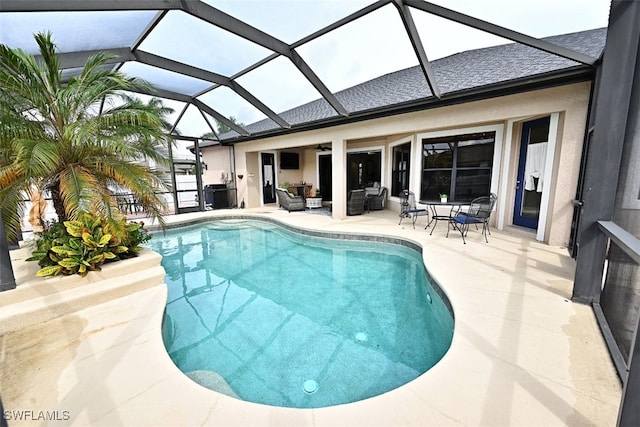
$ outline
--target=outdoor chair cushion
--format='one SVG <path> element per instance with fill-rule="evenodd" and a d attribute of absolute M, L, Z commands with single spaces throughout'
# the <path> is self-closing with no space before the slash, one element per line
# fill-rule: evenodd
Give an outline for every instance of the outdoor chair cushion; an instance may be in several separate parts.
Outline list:
<path fill-rule="evenodd" d="M 366 187 L 365 188 L 365 193 L 367 197 L 380 195 L 382 191 L 382 188 L 378 182 L 375 182 L 372 186 Z"/>
<path fill-rule="evenodd" d="M 381 210 L 385 208 L 386 201 L 388 192 L 386 187 L 380 187 L 380 191 L 376 194 L 372 195 L 367 195 L 368 210 Z"/>

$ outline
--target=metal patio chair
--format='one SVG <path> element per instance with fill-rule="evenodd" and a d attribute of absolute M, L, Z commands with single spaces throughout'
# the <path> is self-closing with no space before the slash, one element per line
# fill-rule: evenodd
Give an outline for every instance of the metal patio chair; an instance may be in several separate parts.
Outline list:
<path fill-rule="evenodd" d="M 460 232 L 463 239 L 463 243 L 466 244 L 466 240 L 465 237 L 471 224 L 476 225 L 476 229 L 480 223 L 482 226 L 482 234 L 484 235 L 486 243 L 488 243 L 487 232 L 490 234 L 489 223 L 490 216 L 496 201 L 497 197 L 493 192 L 490 196 L 481 196 L 473 199 L 467 211 L 461 211 L 451 218 L 448 225 L 447 238 L 452 227 Z"/>
<path fill-rule="evenodd" d="M 399 226 L 404 218 L 411 218 L 413 227 L 415 230 L 415 224 L 419 216 L 428 216 L 428 209 L 418 208 L 416 206 L 415 194 L 412 192 L 407 190 L 403 190 L 399 196 L 401 200 L 399 218 L 400 216 Z"/>

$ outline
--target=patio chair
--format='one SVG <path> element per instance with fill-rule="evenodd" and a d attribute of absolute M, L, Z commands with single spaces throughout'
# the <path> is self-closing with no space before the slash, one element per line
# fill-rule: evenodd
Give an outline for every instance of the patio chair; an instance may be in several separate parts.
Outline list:
<path fill-rule="evenodd" d="M 130 194 L 120 194 L 115 196 L 118 204 L 119 209 L 126 215 L 131 214 L 136 214 L 142 212 L 142 207 L 139 203 L 138 199 L 134 195 Z"/>
<path fill-rule="evenodd" d="M 447 233 L 448 238 L 449 231 L 452 227 L 459 231 L 463 239 L 463 243 L 466 244 L 466 240 L 465 237 L 471 224 L 475 224 L 477 229 L 478 224 L 482 224 L 482 234 L 484 235 L 486 243 L 488 243 L 487 232 L 491 235 L 489 228 L 489 222 L 490 216 L 496 201 L 497 197 L 493 192 L 490 196 L 483 196 L 475 198 L 471 203 L 468 210 L 465 212 L 459 212 L 449 221 Z"/>
<path fill-rule="evenodd" d="M 359 189 L 355 190 L 351 190 L 348 195 L 347 206 L 347 215 L 359 215 L 364 213 L 365 208 L 366 194 L 364 189 Z"/>
<path fill-rule="evenodd" d="M 305 204 L 303 196 L 296 196 L 292 195 L 286 190 L 280 188 L 276 188 L 276 192 L 279 206 L 285 209 L 289 212 L 294 211 L 301 211 L 305 210 Z"/>
<path fill-rule="evenodd" d="M 495 193 L 491 193 L 489 196 L 490 208 L 490 212 L 493 211 L 497 198 L 497 196 Z M 468 212 L 462 211 L 458 213 L 461 215 L 468 215 Z M 490 236 L 490 231 L 489 227 L 488 218 L 487 219 L 487 230 Z M 478 225 L 476 222 L 476 230 L 478 229 Z M 480 197 L 477 199 L 481 199 L 484 197 Z"/>
<path fill-rule="evenodd" d="M 385 207 L 387 196 L 387 187 L 378 187 L 376 192 L 370 191 L 368 193 L 366 188 L 365 190 L 367 199 L 367 206 L 368 210 L 383 210 Z"/>
<path fill-rule="evenodd" d="M 407 190 L 403 190 L 399 196 L 401 198 L 400 211 L 400 217 L 399 226 L 404 218 L 411 218 L 413 227 L 415 230 L 415 224 L 417 220 L 418 216 L 427 216 L 428 218 L 428 213 L 427 209 L 421 208 L 417 208 L 416 205 L 415 196 L 413 192 Z"/>
<path fill-rule="evenodd" d="M 373 182 L 373 183 L 365 187 L 365 192 L 367 197 L 369 196 L 376 195 L 380 194 L 381 188 L 380 183 L 378 182 Z"/>

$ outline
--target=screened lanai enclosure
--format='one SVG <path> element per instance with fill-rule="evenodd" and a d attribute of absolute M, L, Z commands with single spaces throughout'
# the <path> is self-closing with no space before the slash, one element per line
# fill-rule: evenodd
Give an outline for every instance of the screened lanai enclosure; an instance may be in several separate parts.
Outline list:
<path fill-rule="evenodd" d="M 319 162 L 316 185 L 327 201 L 345 196 L 345 191 L 388 179 L 380 171 L 389 163 L 389 190 L 395 197 L 411 184 L 410 168 L 427 177 L 413 187 L 421 198 L 436 198 L 440 192 L 468 198 L 491 189 L 492 177 L 504 171 L 499 162 L 501 136 L 492 129 L 440 136 L 396 132 L 388 151 L 350 148 L 340 142 L 287 143 L 289 136 L 405 114 L 461 106 L 474 101 L 586 81 L 592 84 L 587 126 L 579 169 L 574 199 L 570 249 L 577 262 L 573 300 L 593 305 L 625 389 L 619 425 L 640 425 L 640 411 L 634 401 L 640 396 L 640 361 L 637 331 L 640 307 L 640 186 L 635 169 L 640 160 L 638 73 L 635 65 L 640 56 L 640 3 L 627 1 L 559 2 L 483 2 L 403 0 L 288 1 L 182 0 L 1 0 L 0 5 L 0 43 L 37 55 L 33 33 L 50 31 L 58 50 L 64 79 L 77 76 L 88 57 L 99 51 L 114 55 L 107 66 L 150 83 L 155 89 L 135 95 L 145 100 L 158 96 L 172 110 L 170 134 L 176 139 L 168 153 L 172 193 L 166 194 L 167 214 L 241 207 L 251 198 L 250 180 L 258 181 L 256 189 L 275 185 L 283 154 L 299 153 L 302 163 L 307 155 Z M 546 135 L 563 118 L 551 114 L 541 118 L 524 116 L 506 120 L 515 130 L 545 128 Z M 0 226 L 1 290 L 15 288 L 4 231 Z M 543 216 L 546 202 L 534 191 L 522 198 L 520 217 Z M 260 167 L 256 177 L 237 166 L 236 151 L 252 143 L 256 150 L 241 155 Z M 277 150 L 259 148 L 264 140 L 281 136 L 284 141 Z M 583 48 L 588 37 L 603 41 L 606 32 L 606 48 Z M 483 47 L 516 46 L 499 58 Z M 265 192 L 255 196 L 259 206 L 276 201 Z M 502 71 L 484 80 L 482 70 L 493 67 Z M 415 144 L 425 153 L 416 164 Z M 361 96 L 374 80 L 376 92 Z M 402 86 L 390 84 L 399 75 L 404 78 Z M 571 33 L 571 37 L 546 38 Z M 438 125 L 425 123 L 422 130 Z M 490 58 L 499 62 L 484 65 Z"/>
<path fill-rule="evenodd" d="M 474 16 L 462 5 L 414 0 L 352 0 L 336 3 L 281 1 L 149 1 L 69 0 L 60 2 L 4 0 L 0 5 L 0 43 L 37 54 L 33 33 L 49 30 L 58 48 L 64 78 L 77 75 L 88 56 L 99 51 L 115 55 L 108 66 L 152 84 L 155 90 L 140 97 L 158 96 L 173 110 L 171 134 L 177 137 L 171 172 L 174 194 L 165 196 L 168 214 L 211 208 L 212 190 L 228 189 L 224 207 L 240 206 L 233 149 L 224 148 L 245 141 L 362 120 L 367 118 L 458 102 L 463 93 L 483 91 L 477 84 L 452 87 L 441 66 L 434 67 L 432 61 L 468 49 L 514 42 L 551 54 L 576 66 L 575 73 L 589 70 L 597 60 L 597 55 L 551 42 L 507 28 L 511 19 L 522 16 L 519 10 L 494 22 L 496 9 L 474 8 Z M 420 68 L 413 93 L 403 94 L 394 89 L 363 102 L 345 89 L 375 78 L 415 66 Z M 349 172 L 348 189 L 380 181 L 376 168 L 364 178 Z M 602 0 L 589 11 L 593 21 L 605 26 L 608 2 Z M 362 157 L 361 168 L 380 161 L 361 153 L 353 153 L 351 163 Z M 585 22 L 570 28 L 576 30 L 592 28 L 595 24 Z M 209 161 L 200 157 L 205 146 L 212 155 Z M 451 39 L 446 44 L 438 42 L 444 33 Z M 547 13 L 535 8 L 541 19 Z M 325 194 L 332 184 L 324 181 Z"/>
<path fill-rule="evenodd" d="M 294 130 L 309 124 L 285 113 L 292 108 L 321 98 L 322 120 L 331 123 L 365 114 L 336 95 L 339 91 L 384 74 L 419 65 L 430 90 L 422 96 L 432 102 L 442 98 L 447 82 L 432 69 L 430 61 L 462 50 L 514 41 L 546 51 L 580 64 L 594 64 L 597 58 L 506 28 L 507 18 L 499 25 L 471 16 L 460 6 L 455 10 L 420 0 L 390 1 L 351 0 L 328 6 L 322 3 L 275 1 L 258 2 L 153 0 L 124 2 L 104 0 L 51 2 L 44 0 L 4 0 L 0 6 L 0 42 L 33 53 L 38 52 L 32 35 L 39 31 L 50 31 L 54 36 L 67 77 L 77 74 L 89 55 L 100 50 L 116 55 L 111 64 L 127 74 L 150 82 L 157 88 L 151 95 L 163 97 L 176 111 L 174 132 L 184 136 L 197 137 L 209 132 L 222 141 L 239 141 L 250 137 Z M 608 4 L 603 1 L 590 12 L 606 16 Z M 453 40 L 444 47 L 436 40 L 443 34 L 450 34 Z M 382 99 L 376 111 L 393 101 Z M 588 22 L 575 29 L 589 29 Z"/>

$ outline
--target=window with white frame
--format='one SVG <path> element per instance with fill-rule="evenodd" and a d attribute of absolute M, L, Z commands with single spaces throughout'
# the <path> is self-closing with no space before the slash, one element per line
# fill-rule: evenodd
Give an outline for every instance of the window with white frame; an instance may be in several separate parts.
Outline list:
<path fill-rule="evenodd" d="M 420 200 L 439 200 L 441 194 L 446 194 L 450 200 L 463 202 L 470 201 L 476 197 L 489 195 L 490 191 L 495 139 L 495 132 L 482 132 L 477 133 L 434 138 L 426 138 L 422 140 L 422 168 Z"/>

